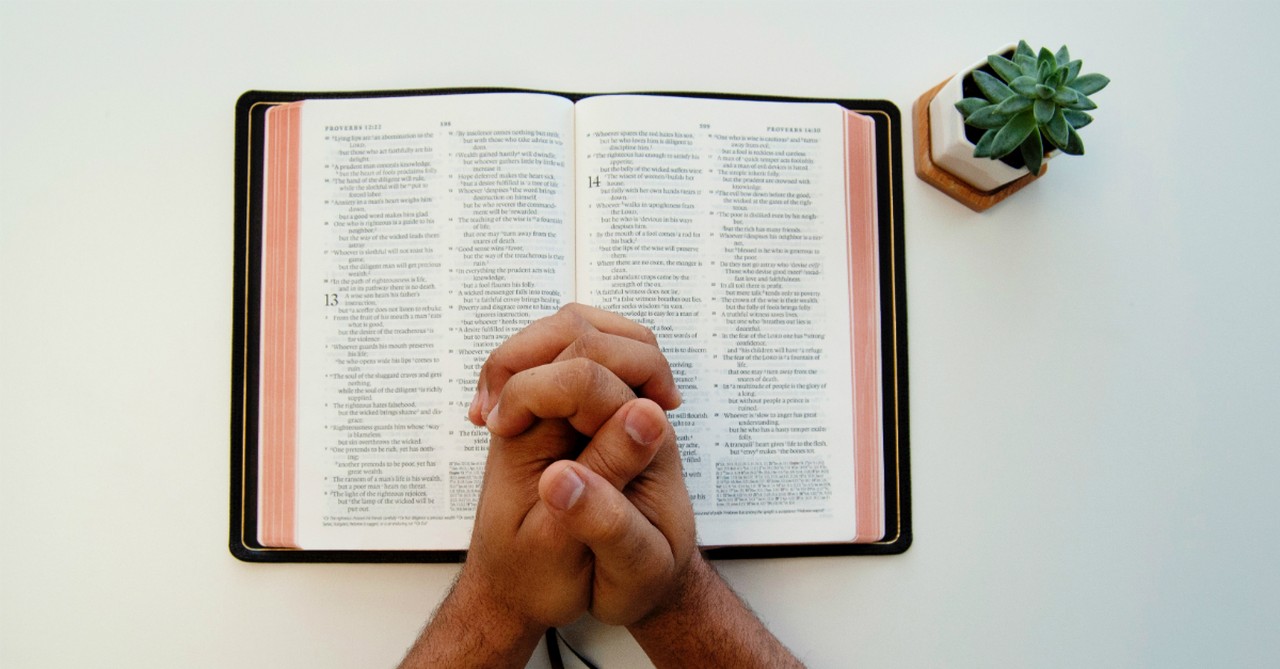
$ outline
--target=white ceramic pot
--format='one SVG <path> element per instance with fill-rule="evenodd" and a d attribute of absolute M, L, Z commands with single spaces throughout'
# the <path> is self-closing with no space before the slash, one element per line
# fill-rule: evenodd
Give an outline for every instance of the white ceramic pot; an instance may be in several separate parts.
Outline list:
<path fill-rule="evenodd" d="M 958 73 L 939 90 L 929 105 L 931 160 L 939 167 L 968 183 L 978 190 L 986 192 L 993 191 L 1027 174 L 1026 168 L 1013 168 L 999 160 L 987 158 L 974 158 L 973 153 L 975 145 L 966 138 L 963 117 L 954 105 L 964 97 L 962 86 L 963 81 L 970 72 L 987 64 L 985 56 L 982 60 Z M 1013 50 L 1015 46 L 1009 46 L 996 53 L 1004 53 Z"/>

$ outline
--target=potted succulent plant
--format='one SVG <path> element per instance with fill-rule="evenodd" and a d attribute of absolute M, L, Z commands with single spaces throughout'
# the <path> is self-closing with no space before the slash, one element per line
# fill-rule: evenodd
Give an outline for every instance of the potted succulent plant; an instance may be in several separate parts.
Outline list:
<path fill-rule="evenodd" d="M 1097 107 L 1089 97 L 1106 86 L 1110 80 L 1101 74 L 1081 74 L 1081 60 L 1072 60 L 1065 45 L 1055 53 L 1043 48 L 1037 53 L 1024 41 L 990 56 L 929 91 L 915 105 L 917 175 L 979 212 L 1012 194 L 1043 173 L 1045 158 L 1057 152 L 1078 156 L 1085 149 L 1077 131 L 1093 120 L 1087 112 Z"/>

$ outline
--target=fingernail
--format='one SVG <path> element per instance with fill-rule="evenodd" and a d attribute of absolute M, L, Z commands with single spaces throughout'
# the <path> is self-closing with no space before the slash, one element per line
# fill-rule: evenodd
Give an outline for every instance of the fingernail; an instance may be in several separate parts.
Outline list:
<path fill-rule="evenodd" d="M 485 417 L 485 424 L 491 423 L 494 417 L 498 415 L 499 410 L 500 406 L 500 399 L 488 413 Z"/>
<path fill-rule="evenodd" d="M 660 437 L 662 433 L 662 425 L 646 412 L 633 407 L 625 420 L 624 428 L 627 433 L 635 442 L 644 445 L 650 444 Z"/>
<path fill-rule="evenodd" d="M 585 486 L 584 482 L 576 473 L 571 466 L 566 466 L 561 473 L 555 480 L 548 491 L 548 503 L 558 510 L 564 511 L 570 509 L 580 498 Z"/>

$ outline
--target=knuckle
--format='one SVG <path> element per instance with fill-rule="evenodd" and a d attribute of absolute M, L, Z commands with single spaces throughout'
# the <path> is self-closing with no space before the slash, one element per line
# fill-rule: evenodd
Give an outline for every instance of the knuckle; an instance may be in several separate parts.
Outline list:
<path fill-rule="evenodd" d="M 581 335 L 566 349 L 572 352 L 570 357 L 596 359 L 601 351 L 604 349 L 604 340 L 606 335 L 596 330 L 591 330 Z"/>
<path fill-rule="evenodd" d="M 585 463 L 595 472 L 615 486 L 620 487 L 628 481 L 632 474 L 631 469 L 614 451 L 606 448 L 592 450 L 591 462 Z"/>
<path fill-rule="evenodd" d="M 516 354 L 507 346 L 504 343 L 492 351 L 486 359 L 482 371 L 487 370 L 491 371 L 496 369 L 510 372 L 515 371 L 515 367 L 518 361 L 515 356 Z"/>
<path fill-rule="evenodd" d="M 587 322 L 584 312 L 584 307 L 580 304 L 571 302 L 564 305 L 554 315 L 548 318 L 560 320 L 575 325 L 580 325 Z"/>
<path fill-rule="evenodd" d="M 647 326 L 637 323 L 640 328 L 641 340 L 645 343 L 655 346 L 658 346 L 658 340 L 653 330 Z"/>
<path fill-rule="evenodd" d="M 594 536 L 596 540 L 606 545 L 617 545 L 626 539 L 629 535 L 629 519 L 616 504 L 607 504 L 595 518 Z"/>
<path fill-rule="evenodd" d="M 527 386 L 531 384 L 537 375 L 537 370 L 524 370 L 511 376 L 503 387 L 499 396 L 499 401 L 506 400 L 509 402 L 524 395 Z"/>
<path fill-rule="evenodd" d="M 590 388 L 595 386 L 599 379 L 600 373 L 600 366 L 593 361 L 586 358 L 573 358 L 558 366 L 555 378 L 557 389 L 564 394 L 576 394 L 585 388 Z"/>
<path fill-rule="evenodd" d="M 580 358 L 592 358 L 591 352 L 592 348 L 590 343 L 583 337 L 576 339 L 565 348 L 558 357 L 562 360 L 568 360 Z"/>

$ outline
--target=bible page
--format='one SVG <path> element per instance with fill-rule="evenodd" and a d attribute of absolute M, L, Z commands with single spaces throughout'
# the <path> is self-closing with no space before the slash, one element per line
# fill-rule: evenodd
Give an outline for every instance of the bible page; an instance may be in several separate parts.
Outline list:
<path fill-rule="evenodd" d="M 853 387 L 845 159 L 845 110 L 837 105 L 643 96 L 599 96 L 580 101 L 577 106 L 578 292 L 580 301 L 621 313 L 652 328 L 671 363 L 685 403 L 671 414 L 703 546 L 853 541 L 855 534 Z"/>
<path fill-rule="evenodd" d="M 489 442 L 488 432 L 464 420 L 480 366 L 490 350 L 529 322 L 549 314 L 573 297 L 573 110 L 568 99 L 538 94 L 470 94 L 388 98 L 303 101 L 300 120 L 297 356 L 297 545 L 309 549 L 461 549 L 467 547 Z"/>

